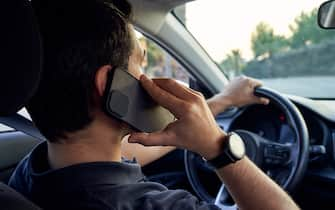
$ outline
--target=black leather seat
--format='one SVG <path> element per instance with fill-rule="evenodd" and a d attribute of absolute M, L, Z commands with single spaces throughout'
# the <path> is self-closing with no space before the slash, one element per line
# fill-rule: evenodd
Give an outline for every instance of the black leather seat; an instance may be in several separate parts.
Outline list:
<path fill-rule="evenodd" d="M 41 71 L 41 43 L 30 1 L 26 0 L 2 0 L 0 4 L 0 28 L 1 26 L 0 40 L 0 116 L 9 116 L 15 113 L 24 106 L 37 88 Z M 7 210 L 18 210 L 22 209 L 29 210 L 40 209 L 21 195 L 6 185 L 0 183 L 0 209 Z"/>
<path fill-rule="evenodd" d="M 0 116 L 10 115 L 15 113 L 24 106 L 34 92 L 38 85 L 41 69 L 41 42 L 30 1 L 26 0 L 2 0 L 0 4 L 0 25 L 1 29 L 0 38 L 0 107 Z"/>
<path fill-rule="evenodd" d="M 15 191 L 6 185 L 1 183 L 0 184 L 0 201 L 1 209 L 6 210 L 39 210 L 40 208 L 35 205 L 31 202 L 29 201 L 20 194 Z"/>

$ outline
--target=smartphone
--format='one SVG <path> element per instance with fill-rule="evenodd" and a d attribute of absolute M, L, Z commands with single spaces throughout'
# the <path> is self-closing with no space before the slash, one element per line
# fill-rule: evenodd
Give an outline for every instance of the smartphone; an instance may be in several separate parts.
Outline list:
<path fill-rule="evenodd" d="M 142 86 L 139 80 L 138 80 L 125 70 L 121 68 L 116 68 L 109 72 L 106 87 L 104 99 L 104 109 L 107 114 L 127 124 L 137 131 L 150 133 L 164 129 L 167 125 L 175 120 L 175 116 L 166 109 L 158 105 L 151 97 Z"/>

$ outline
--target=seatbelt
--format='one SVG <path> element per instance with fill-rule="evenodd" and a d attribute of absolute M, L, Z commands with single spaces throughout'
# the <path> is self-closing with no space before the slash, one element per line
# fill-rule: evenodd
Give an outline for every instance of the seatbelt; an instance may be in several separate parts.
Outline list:
<path fill-rule="evenodd" d="M 13 128 L 26 134 L 41 141 L 47 140 L 46 139 L 39 131 L 30 120 L 29 120 L 17 113 L 6 117 L 0 117 L 0 123 L 1 123 L 9 127 Z"/>

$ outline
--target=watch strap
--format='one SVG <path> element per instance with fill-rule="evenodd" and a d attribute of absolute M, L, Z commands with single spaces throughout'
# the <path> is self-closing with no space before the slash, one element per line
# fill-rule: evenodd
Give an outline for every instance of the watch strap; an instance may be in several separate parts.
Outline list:
<path fill-rule="evenodd" d="M 227 150 L 226 150 L 220 154 L 220 155 L 213 159 L 209 160 L 207 160 L 207 163 L 211 168 L 216 169 L 222 168 L 230 164 L 236 162 L 227 154 Z"/>
<path fill-rule="evenodd" d="M 232 154 L 228 146 L 231 136 L 236 135 L 238 135 L 232 132 L 233 133 L 228 133 L 225 139 L 223 145 L 222 143 L 223 152 L 216 157 L 210 160 L 207 160 L 207 163 L 211 168 L 216 169 L 222 168 L 230 164 L 234 163 L 239 160 L 241 159 L 236 157 Z"/>

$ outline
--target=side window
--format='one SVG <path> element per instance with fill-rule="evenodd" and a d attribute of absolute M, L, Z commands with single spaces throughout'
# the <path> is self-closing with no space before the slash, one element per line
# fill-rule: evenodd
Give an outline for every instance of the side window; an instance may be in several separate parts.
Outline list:
<path fill-rule="evenodd" d="M 0 133 L 10 132 L 15 131 L 15 129 L 7 126 L 1 123 L 0 124 Z M 31 120 L 30 116 L 25 108 L 22 109 L 17 113 L 24 117 L 28 119 L 29 120 Z"/>
<path fill-rule="evenodd" d="M 146 58 L 142 65 L 145 74 L 152 78 L 157 77 L 167 77 L 175 79 L 184 83 L 189 84 L 190 75 L 187 72 L 174 58 L 163 49 L 155 43 L 149 39 L 138 33 L 137 32 L 137 36 L 143 49 L 147 50 L 146 51 Z"/>
<path fill-rule="evenodd" d="M 0 123 L 0 133 L 9 132 L 14 131 L 14 129 L 5 125 Z"/>

